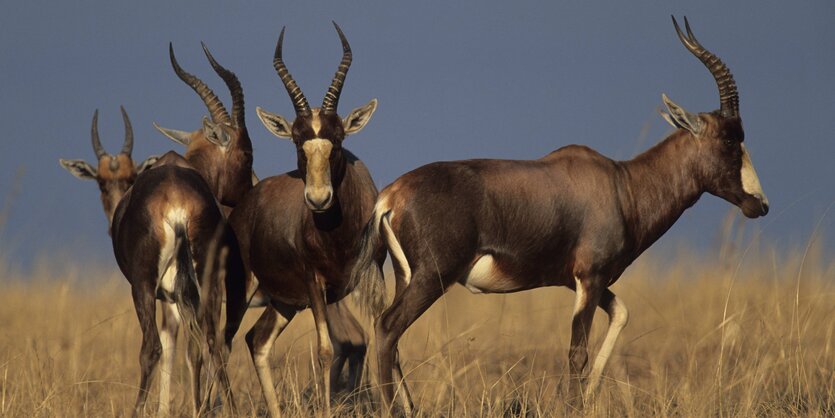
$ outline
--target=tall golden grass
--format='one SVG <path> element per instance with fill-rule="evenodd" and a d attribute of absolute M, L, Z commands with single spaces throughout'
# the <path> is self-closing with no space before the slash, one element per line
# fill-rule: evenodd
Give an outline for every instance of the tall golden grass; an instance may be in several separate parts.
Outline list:
<path fill-rule="evenodd" d="M 574 293 L 562 288 L 541 289 L 509 295 L 471 295 L 462 288 L 455 288 L 412 326 L 400 343 L 401 359 L 420 416 L 468 417 L 589 415 L 598 416 L 835 416 L 835 320 L 835 263 L 824 255 L 817 240 L 794 251 L 776 252 L 763 243 L 736 241 L 733 224 L 728 223 L 722 244 L 704 256 L 684 249 L 670 259 L 647 253 L 611 288 L 627 303 L 631 317 L 607 369 L 597 401 L 580 414 L 566 405 L 568 344 Z M 39 417 L 128 416 L 137 392 L 140 334 L 126 282 L 115 269 L 52 261 L 40 263 L 32 274 L 20 275 L 1 265 L 0 294 L 0 413 L 4 416 Z M 275 345 L 273 361 L 279 397 L 288 416 L 310 416 L 319 407 L 313 383 L 314 332 L 309 312 L 297 316 Z M 251 310 L 234 345 L 229 367 L 241 416 L 257 416 L 265 413 L 261 392 L 242 336 L 261 310 Z M 187 370 L 180 352 L 174 378 L 176 414 L 189 415 Z M 333 410 L 336 415 L 353 416 L 374 413 L 378 405 L 361 400 L 352 403 L 337 400 Z M 604 313 L 598 313 L 593 331 L 591 357 L 601 342 L 607 319 Z M 153 413 L 157 396 L 155 381 L 148 410 Z M 370 372 L 370 393 L 376 398 L 374 372 Z"/>

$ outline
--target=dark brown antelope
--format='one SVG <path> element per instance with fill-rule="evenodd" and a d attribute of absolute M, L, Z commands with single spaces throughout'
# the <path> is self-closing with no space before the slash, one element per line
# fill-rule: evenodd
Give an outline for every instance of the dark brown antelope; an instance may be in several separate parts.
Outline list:
<path fill-rule="evenodd" d="M 201 129 L 191 132 L 186 132 L 154 126 L 170 139 L 187 146 L 185 157 L 189 162 L 207 181 L 228 215 L 258 181 L 252 169 L 252 144 L 246 127 L 243 89 L 236 75 L 218 63 L 203 43 L 204 53 L 215 72 L 223 79 L 229 90 L 232 98 L 231 117 L 216 94 L 199 78 L 183 70 L 174 56 L 173 44 L 169 46 L 170 61 L 177 76 L 196 92 L 208 109 L 211 119 L 204 117 Z M 359 323 L 343 302 L 328 305 L 328 315 L 331 319 L 330 335 L 335 351 L 331 383 L 334 390 L 343 389 L 350 393 L 359 385 L 367 344 L 367 338 Z M 250 307 L 263 307 L 269 303 L 263 292 L 256 292 L 258 281 L 249 274 L 246 285 L 246 300 L 251 300 Z M 226 336 L 229 344 L 237 329 L 243 314 L 234 314 L 235 308 L 227 306 L 227 321 Z M 347 365 L 347 380 L 344 385 L 340 385 L 340 376 L 343 365 Z M 227 300 L 237 297 L 237 291 L 227 293 Z"/>
<path fill-rule="evenodd" d="M 359 286 L 382 287 L 376 256 L 381 246 L 386 247 L 393 260 L 397 286 L 394 301 L 376 321 L 380 382 L 385 403 L 389 409 L 397 392 L 407 414 L 413 409 L 398 362 L 397 343 L 404 331 L 455 282 L 475 293 L 506 293 L 547 286 L 566 286 L 576 292 L 569 357 L 572 395 L 580 395 L 581 374 L 586 365 L 588 336 L 596 306 L 609 314 L 609 328 L 588 378 L 585 396 L 592 396 L 619 334 L 627 322 L 628 314 L 624 304 L 609 288 L 642 252 L 660 237 L 706 191 L 740 207 L 745 216 L 755 218 L 767 214 L 769 206 L 744 145 L 736 85 L 727 66 L 698 43 L 685 19 L 688 34 L 684 36 L 674 19 L 677 34 L 688 50 L 701 60 L 715 78 L 720 94 L 720 110 L 708 113 L 690 114 L 663 95 L 668 111 L 663 117 L 677 130 L 655 146 L 629 161 L 614 161 L 584 146 L 569 145 L 533 161 L 475 160 L 431 163 L 401 176 L 381 192 L 363 238 L 363 248 L 351 278 Z"/>
<path fill-rule="evenodd" d="M 233 233 L 227 226 L 213 195 L 201 176 L 181 157 L 171 151 L 160 158 L 152 157 L 135 168 L 131 158 L 133 135 L 127 113 L 122 109 L 126 132 L 125 144 L 120 154 L 113 156 L 106 153 L 101 145 L 97 129 L 97 110 L 93 117 L 92 134 L 93 147 L 98 159 L 98 170 L 81 160 L 59 160 L 62 166 L 79 178 L 97 180 L 104 208 L 109 221 L 114 251 L 118 265 L 131 285 L 133 299 L 143 336 L 140 354 L 141 377 L 134 415 L 143 413 L 150 383 L 158 361 L 162 356 L 159 415 L 168 415 L 170 403 L 170 383 L 178 330 L 181 321 L 186 324 L 188 340 L 188 363 L 191 370 L 192 398 L 195 415 L 201 413 L 205 400 L 201 395 L 200 378 L 203 362 L 203 349 L 207 342 L 210 355 L 209 376 L 218 378 L 233 407 L 224 361 L 224 349 L 217 334 L 221 299 L 219 290 L 225 277 L 242 281 L 242 267 Z M 163 314 L 161 330 L 156 325 L 156 298 L 161 301 Z"/>
<path fill-rule="evenodd" d="M 274 66 L 290 96 L 297 116 L 292 124 L 279 115 L 257 108 L 258 116 L 267 128 L 278 137 L 293 139 L 298 155 L 298 169 L 285 174 L 268 178 L 259 182 L 233 211 L 229 219 L 239 240 L 242 255 L 246 266 L 259 280 L 261 289 L 270 300 L 270 304 L 246 338 L 270 413 L 274 418 L 279 415 L 278 403 L 268 363 L 268 356 L 274 341 L 297 312 L 312 307 L 318 338 L 318 360 L 322 373 L 325 410 L 329 413 L 331 368 L 334 349 L 329 338 L 334 324 L 326 309 L 326 304 L 336 302 L 352 290 L 348 285 L 349 269 L 356 256 L 356 245 L 366 221 L 370 216 L 377 190 L 364 164 L 342 146 L 346 136 L 360 131 L 369 120 L 377 106 L 376 99 L 354 110 L 343 120 L 337 115 L 337 107 L 344 80 L 352 59 L 351 49 L 342 31 L 334 23 L 343 47 L 342 60 L 320 108 L 311 108 L 301 90 L 291 76 L 282 59 L 283 29 L 278 41 L 274 58 Z"/>

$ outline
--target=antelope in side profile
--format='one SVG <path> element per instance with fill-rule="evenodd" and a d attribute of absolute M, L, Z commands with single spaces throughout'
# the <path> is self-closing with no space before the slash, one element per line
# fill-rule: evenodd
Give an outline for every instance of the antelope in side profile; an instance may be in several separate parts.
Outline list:
<path fill-rule="evenodd" d="M 279 408 L 268 362 L 268 356 L 275 340 L 298 311 L 311 306 L 318 336 L 318 361 L 322 373 L 325 410 L 329 416 L 331 367 L 334 350 L 329 337 L 335 319 L 326 312 L 326 304 L 337 302 L 353 289 L 348 286 L 349 269 L 357 254 L 356 244 L 371 213 L 377 190 L 364 163 L 342 146 L 345 136 L 359 132 L 369 120 L 378 105 L 376 99 L 352 111 L 344 120 L 336 113 L 339 97 L 353 55 L 347 40 L 338 26 L 334 23 L 343 47 L 342 60 L 320 108 L 311 108 L 301 90 L 291 76 L 282 59 L 283 29 L 278 41 L 274 57 L 274 66 L 291 98 L 297 116 L 292 124 L 280 116 L 258 108 L 258 116 L 270 132 L 279 137 L 292 139 L 298 154 L 298 169 L 285 174 L 264 179 L 255 186 L 232 212 L 230 222 L 238 238 L 246 268 L 258 278 L 261 291 L 269 298 L 270 304 L 246 337 L 253 361 L 271 416 L 279 417 Z"/>
<path fill-rule="evenodd" d="M 711 71 L 720 91 L 720 111 L 692 114 L 662 95 L 668 111 L 663 117 L 677 130 L 649 150 L 628 161 L 614 161 L 584 146 L 565 146 L 535 161 L 475 160 L 430 163 L 400 177 L 381 192 L 363 238 L 362 251 L 352 275 L 352 283 L 375 282 L 364 286 L 382 288 L 376 254 L 383 245 L 392 256 L 397 286 L 394 301 L 376 321 L 380 381 L 384 402 L 389 409 L 397 392 L 407 415 L 413 408 L 398 364 L 397 343 L 404 331 L 455 282 L 475 293 L 506 293 L 547 286 L 566 286 L 576 292 L 569 356 L 572 395 L 580 395 L 581 374 L 588 361 L 587 344 L 595 307 L 601 307 L 609 316 L 609 328 L 587 380 L 586 399 L 593 394 L 619 334 L 627 322 L 628 310 L 608 287 L 706 191 L 740 207 L 745 216 L 755 218 L 766 214 L 769 206 L 745 147 L 736 86 L 729 68 L 696 41 L 686 20 L 687 36 L 672 19 L 681 42 Z"/>
<path fill-rule="evenodd" d="M 99 185 L 103 207 L 108 218 L 115 256 L 120 269 L 131 285 L 133 299 L 143 336 L 140 354 L 141 377 L 134 415 L 142 414 L 150 383 L 158 361 L 162 356 L 159 415 L 168 415 L 170 405 L 170 383 L 178 330 L 181 321 L 186 324 L 188 339 L 188 365 L 191 370 L 192 398 L 195 415 L 200 413 L 204 400 L 201 395 L 200 382 L 204 346 L 208 341 L 208 350 L 212 358 L 209 369 L 209 377 L 218 377 L 234 408 L 217 332 L 221 305 L 220 287 L 224 277 L 242 281 L 242 264 L 237 252 L 237 245 L 210 190 L 201 176 L 178 155 L 170 152 L 161 157 L 152 157 L 135 167 L 131 158 L 133 134 L 127 113 L 122 109 L 126 133 L 126 139 L 121 153 L 115 156 L 107 154 L 101 146 L 97 129 L 98 110 L 93 116 L 92 141 L 98 162 L 98 170 L 82 160 L 60 160 L 61 165 L 76 177 L 96 180 Z M 163 316 L 161 330 L 156 325 L 156 299 L 161 300 Z"/>
<path fill-rule="evenodd" d="M 173 45 L 169 45 L 170 60 L 176 75 L 196 92 L 208 109 L 211 119 L 204 117 L 201 129 L 191 132 L 187 132 L 164 128 L 154 124 L 157 129 L 169 138 L 188 147 L 184 157 L 207 181 L 227 215 L 259 181 L 252 169 L 252 144 L 246 127 L 243 89 L 236 75 L 218 63 L 206 46 L 202 44 L 204 52 L 212 68 L 224 81 L 232 97 L 231 117 L 216 94 L 199 78 L 184 71 L 175 57 Z M 330 335 L 335 351 L 331 382 L 333 390 L 343 389 L 349 393 L 356 389 L 361 378 L 367 344 L 366 336 L 359 323 L 344 303 L 338 302 L 327 306 L 328 315 L 331 319 Z M 248 275 L 245 286 L 249 307 L 264 307 L 269 303 L 263 292 L 257 292 L 258 280 Z M 231 306 L 227 303 L 227 325 L 226 332 L 227 344 L 231 344 L 231 340 L 237 330 L 244 311 Z M 344 386 L 339 384 L 341 370 L 347 365 L 347 381 Z M 227 291 L 227 300 L 238 299 L 239 289 Z"/>

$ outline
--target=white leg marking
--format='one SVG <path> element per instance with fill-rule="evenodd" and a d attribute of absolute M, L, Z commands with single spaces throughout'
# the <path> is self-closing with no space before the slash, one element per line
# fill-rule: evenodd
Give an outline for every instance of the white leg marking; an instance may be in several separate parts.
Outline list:
<path fill-rule="evenodd" d="M 582 308 L 586 305 L 586 301 L 587 297 L 586 293 L 579 278 L 575 277 L 575 294 L 576 292 L 575 300 L 575 304 L 573 312 L 572 317 L 576 317 L 579 313 Z"/>
<path fill-rule="evenodd" d="M 610 320 L 608 331 L 593 365 L 590 375 L 586 393 L 586 397 L 592 396 L 598 385 L 603 371 L 613 350 L 617 340 L 621 331 L 626 325 L 628 321 L 628 310 L 618 297 L 615 295 L 607 312 L 609 316 Z"/>
<path fill-rule="evenodd" d="M 276 318 L 276 322 L 270 333 L 268 340 L 252 354 L 253 361 L 262 390 L 271 417 L 280 417 L 280 410 L 272 378 L 268 360 L 270 352 L 276 339 L 284 327 L 288 324 L 292 317 L 286 317 L 279 311 L 275 310 Z M 266 309 L 274 309 L 276 308 L 268 305 Z"/>
<path fill-rule="evenodd" d="M 391 227 L 390 216 L 385 216 L 381 219 L 383 230 L 383 234 L 389 249 L 392 260 L 403 272 L 403 279 L 406 285 L 410 284 L 411 276 L 411 270 L 408 262 L 400 244 L 395 235 Z"/>
<path fill-rule="evenodd" d="M 764 205 L 769 203 L 763 191 L 749 154 L 743 143 L 742 148 L 742 156 L 741 179 L 743 190 L 750 195 L 758 195 L 762 196 Z"/>
<path fill-rule="evenodd" d="M 177 306 L 172 303 L 162 302 L 163 315 L 164 317 L 163 326 L 159 333 L 162 350 L 161 362 L 159 403 L 158 416 L 164 416 L 169 413 L 171 386 L 171 378 L 176 351 L 177 334 L 181 318 Z"/>
<path fill-rule="evenodd" d="M 268 367 L 267 361 L 274 342 L 282 330 L 286 327 L 290 320 L 277 312 L 277 319 L 274 327 L 271 332 L 266 344 L 260 347 L 258 351 L 254 354 L 256 364 Z M 266 309 L 273 309 L 271 306 Z"/>

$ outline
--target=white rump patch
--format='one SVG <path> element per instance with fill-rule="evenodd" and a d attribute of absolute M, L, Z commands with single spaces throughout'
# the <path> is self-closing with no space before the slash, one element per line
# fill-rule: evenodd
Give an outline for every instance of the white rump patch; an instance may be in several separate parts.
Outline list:
<path fill-rule="evenodd" d="M 508 292 L 519 289 L 511 278 L 507 277 L 497 268 L 493 256 L 488 254 L 478 258 L 466 276 L 462 284 L 473 293 L 483 293 Z"/>
<path fill-rule="evenodd" d="M 764 203 L 768 204 L 766 198 L 748 152 L 743 143 L 742 148 L 742 158 L 741 177 L 742 187 L 745 192 L 750 195 L 757 195 L 762 196 Z"/>

